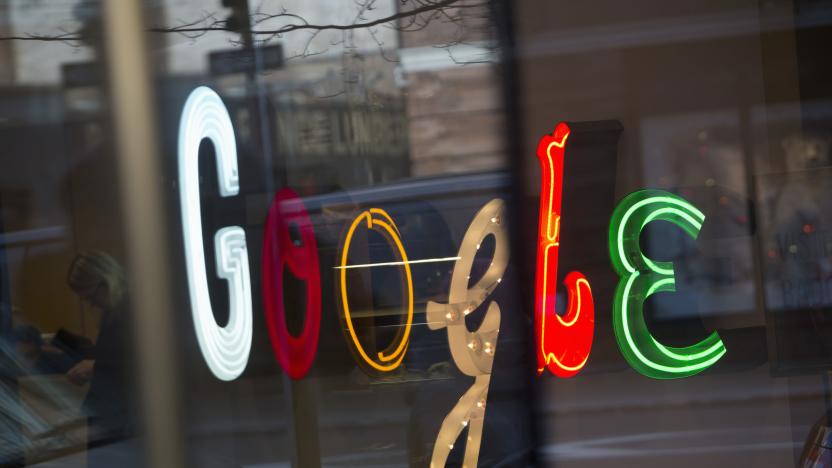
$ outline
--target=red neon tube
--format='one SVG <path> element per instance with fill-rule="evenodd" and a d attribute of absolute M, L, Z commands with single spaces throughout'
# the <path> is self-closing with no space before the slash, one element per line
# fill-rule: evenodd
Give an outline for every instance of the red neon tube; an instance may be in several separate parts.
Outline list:
<path fill-rule="evenodd" d="M 262 261 L 263 296 L 266 322 L 274 353 L 278 362 L 291 378 L 297 380 L 305 376 L 313 364 L 318 344 L 321 316 L 321 287 L 317 244 L 311 220 L 303 203 L 294 191 L 285 187 L 277 193 L 269 209 L 264 230 Z M 306 305 L 304 326 L 300 335 L 295 337 L 287 330 L 284 300 L 283 275 L 285 266 L 296 277 L 306 282 Z M 294 243 L 290 234 L 290 225 L 295 225 L 300 236 L 300 246 Z"/>
<path fill-rule="evenodd" d="M 535 298 L 535 322 L 538 374 L 542 374 L 545 368 L 557 376 L 565 378 L 574 376 L 585 366 L 592 347 L 594 332 L 594 304 L 590 286 L 584 275 L 578 272 L 569 272 L 564 281 L 568 294 L 567 313 L 562 316 L 556 313 L 557 270 L 562 199 L 564 157 L 570 130 L 567 124 L 559 122 L 552 135 L 542 136 L 536 152 L 541 164 L 542 178 L 540 200 Z"/>

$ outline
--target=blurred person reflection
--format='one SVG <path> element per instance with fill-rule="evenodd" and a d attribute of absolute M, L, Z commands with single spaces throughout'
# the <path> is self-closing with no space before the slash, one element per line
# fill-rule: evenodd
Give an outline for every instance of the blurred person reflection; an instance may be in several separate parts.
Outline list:
<path fill-rule="evenodd" d="M 50 341 L 44 341 L 40 331 L 32 325 L 16 325 L 12 334 L 17 362 L 31 374 L 56 374 L 65 373 L 76 364 L 77 359 L 75 359 Z"/>
<path fill-rule="evenodd" d="M 88 359 L 82 360 L 66 373 L 68 379 L 79 386 L 89 382 L 90 386 L 82 407 L 88 418 L 90 447 L 131 436 L 133 423 L 132 410 L 132 387 L 130 377 L 132 371 L 130 322 L 127 305 L 127 282 L 121 265 L 108 254 L 101 252 L 86 252 L 76 256 L 69 268 L 67 278 L 68 285 L 82 300 L 91 306 L 101 310 L 102 314 L 98 337 Z M 94 458 L 90 456 L 90 466 L 106 466 L 92 463 Z"/>
<path fill-rule="evenodd" d="M 14 328 L 12 336 L 15 350 L 15 354 L 19 363 L 25 368 L 35 368 L 43 353 L 43 339 L 38 329 L 29 325 L 19 325 Z"/>

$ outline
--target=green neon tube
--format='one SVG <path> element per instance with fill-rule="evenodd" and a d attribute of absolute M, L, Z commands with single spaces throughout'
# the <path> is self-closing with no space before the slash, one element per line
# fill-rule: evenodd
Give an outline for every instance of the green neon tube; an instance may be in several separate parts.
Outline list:
<path fill-rule="evenodd" d="M 682 198 L 668 192 L 657 190 L 642 190 L 630 194 L 621 201 L 614 211 L 610 225 L 608 243 L 613 267 L 621 278 L 615 293 L 613 305 L 613 327 L 618 345 L 627 362 L 637 371 L 645 376 L 657 379 L 671 379 L 688 377 L 702 372 L 718 361 L 727 352 L 718 334 L 714 332 L 701 341 L 690 346 L 678 348 L 664 345 L 652 336 L 644 319 L 644 301 L 657 292 L 675 292 L 675 277 L 672 262 L 657 262 L 646 257 L 641 250 L 639 242 L 640 235 L 645 226 L 654 220 L 662 220 L 675 224 L 696 240 L 705 218 L 704 214 L 693 205 Z"/>

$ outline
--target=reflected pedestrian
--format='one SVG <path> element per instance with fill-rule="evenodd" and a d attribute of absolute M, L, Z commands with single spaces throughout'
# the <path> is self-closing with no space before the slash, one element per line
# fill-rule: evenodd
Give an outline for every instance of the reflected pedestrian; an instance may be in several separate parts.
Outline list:
<path fill-rule="evenodd" d="M 130 435 L 133 418 L 131 413 L 132 391 L 130 380 L 133 370 L 131 355 L 131 342 L 130 323 L 127 305 L 127 283 L 123 269 L 119 263 L 108 254 L 101 252 L 86 252 L 78 255 L 70 265 L 67 278 L 69 287 L 85 302 L 102 312 L 98 336 L 89 358 L 81 361 L 67 372 L 67 378 L 78 386 L 89 382 L 90 386 L 82 408 L 89 419 L 89 444 L 96 444 L 123 439 Z"/>

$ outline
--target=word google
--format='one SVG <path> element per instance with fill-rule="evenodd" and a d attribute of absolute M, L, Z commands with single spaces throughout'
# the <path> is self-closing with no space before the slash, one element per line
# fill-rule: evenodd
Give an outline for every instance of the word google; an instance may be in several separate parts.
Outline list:
<path fill-rule="evenodd" d="M 229 321 L 222 327 L 215 322 L 208 290 L 199 195 L 198 152 L 201 141 L 208 138 L 215 150 L 220 196 L 229 197 L 239 194 L 236 142 L 231 120 L 222 99 L 212 90 L 204 86 L 193 89 L 184 106 L 179 126 L 178 171 L 185 257 L 192 315 L 200 350 L 212 374 L 227 382 L 239 377 L 247 365 L 251 347 L 253 318 L 250 272 L 245 233 L 241 226 L 227 226 L 214 234 L 217 276 L 227 281 L 229 290 Z M 450 351 L 458 369 L 476 380 L 444 419 L 435 442 L 431 466 L 444 466 L 458 436 L 467 428 L 464 466 L 477 466 L 489 385 L 501 318 L 499 303 L 490 301 L 478 330 L 468 331 L 464 318 L 485 303 L 501 282 L 509 261 L 505 202 L 494 198 L 478 211 L 463 237 L 454 263 L 447 303 L 428 302 L 426 312 L 428 325 L 432 330 L 446 329 Z M 665 379 L 688 377 L 709 368 L 727 352 L 716 331 L 698 343 L 680 348 L 663 345 L 649 331 L 643 316 L 644 301 L 654 293 L 675 290 L 673 263 L 653 261 L 641 252 L 638 237 L 647 224 L 660 219 L 674 224 L 695 239 L 706 217 L 695 206 L 678 196 L 660 190 L 642 190 L 626 196 L 614 210 L 609 230 L 609 249 L 614 269 L 620 277 L 612 305 L 614 334 L 624 358 L 637 371 L 650 378 Z M 390 372 L 399 367 L 407 351 L 413 321 L 414 297 L 410 265 L 421 260 L 410 260 L 394 219 L 382 208 L 369 208 L 356 216 L 346 232 L 339 253 L 338 277 L 339 305 L 351 346 L 361 367 L 370 372 Z M 266 217 L 262 256 L 263 301 L 268 332 L 277 362 L 293 380 L 303 378 L 311 368 L 316 354 L 321 318 L 321 286 L 317 244 L 311 219 L 301 199 L 288 187 L 276 193 Z M 535 335 L 539 375 L 546 369 L 563 379 L 577 375 L 586 364 L 593 345 L 595 306 L 589 280 L 580 272 L 569 272 L 564 281 L 569 296 L 565 315 L 558 315 L 555 308 L 564 162 L 570 130 L 567 124 L 559 123 L 552 134 L 542 137 L 537 149 L 542 171 L 535 294 Z M 386 264 L 400 266 L 404 286 L 403 325 L 387 349 L 373 353 L 364 348 L 355 331 L 348 298 L 347 269 L 361 266 L 348 264 L 351 241 L 360 229 L 372 230 L 384 238 L 397 260 Z M 304 328 L 298 336 L 289 333 L 285 318 L 283 276 L 286 269 L 305 283 L 306 292 Z M 468 286 L 475 255 L 486 236 L 493 236 L 496 244 L 489 268 L 476 284 Z M 289 227 L 294 227 L 302 242 L 293 242 Z"/>

